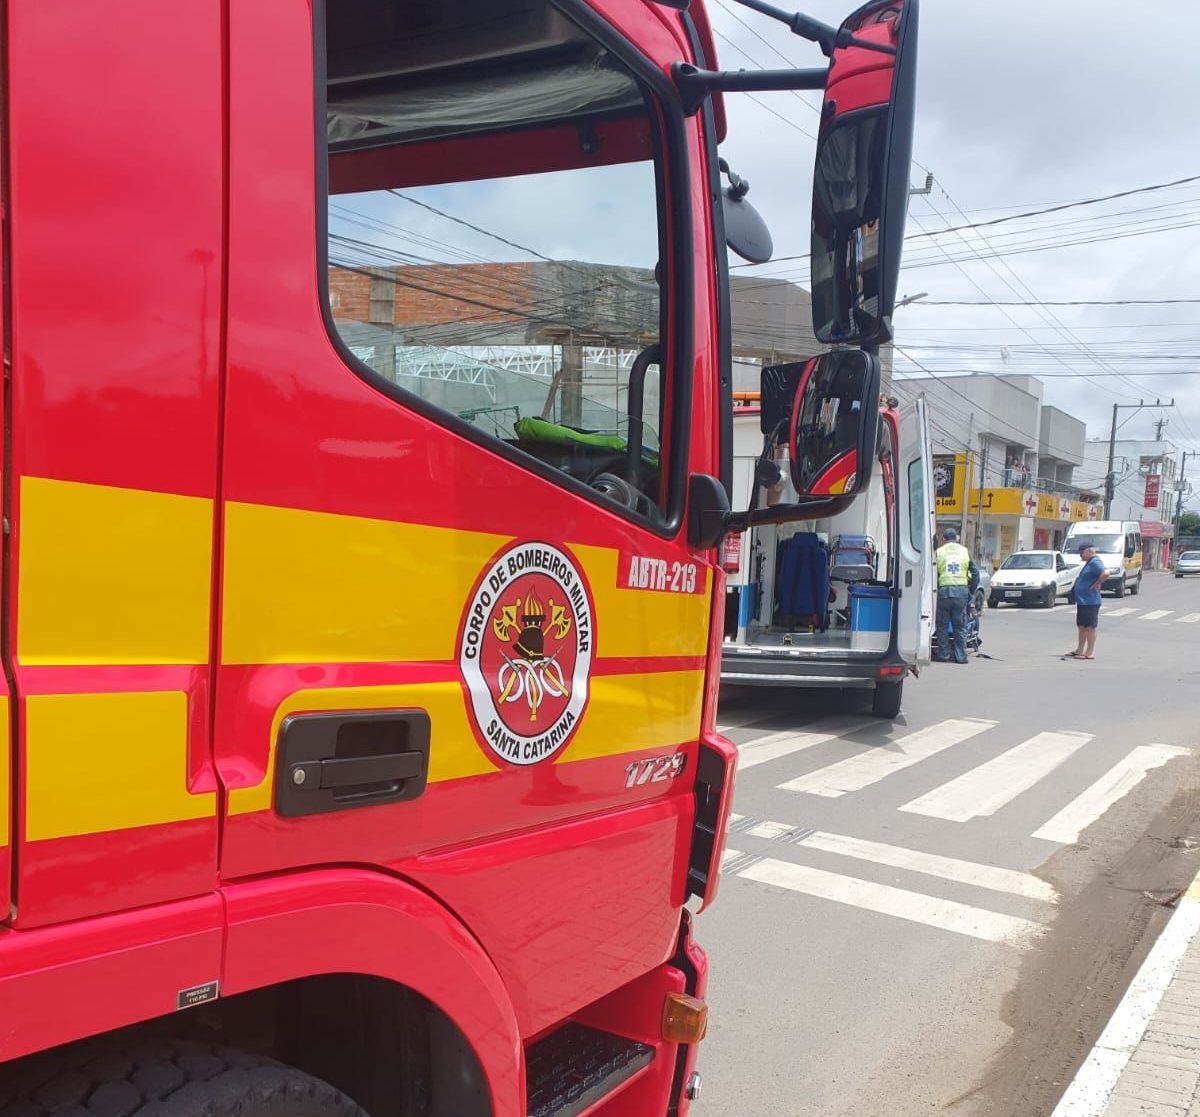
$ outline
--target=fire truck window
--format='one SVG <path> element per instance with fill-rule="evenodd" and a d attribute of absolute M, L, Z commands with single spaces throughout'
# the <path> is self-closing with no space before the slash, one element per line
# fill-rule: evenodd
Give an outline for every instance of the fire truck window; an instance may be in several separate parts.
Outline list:
<path fill-rule="evenodd" d="M 661 520 L 666 488 L 661 473 L 662 386 L 657 358 L 646 368 L 648 351 L 660 341 L 664 299 L 662 192 L 651 107 L 633 73 L 551 5 L 535 0 L 458 0 L 409 6 L 388 0 L 327 4 L 328 286 L 330 315 L 344 346 L 379 376 L 475 430 L 569 475 L 652 520 Z"/>

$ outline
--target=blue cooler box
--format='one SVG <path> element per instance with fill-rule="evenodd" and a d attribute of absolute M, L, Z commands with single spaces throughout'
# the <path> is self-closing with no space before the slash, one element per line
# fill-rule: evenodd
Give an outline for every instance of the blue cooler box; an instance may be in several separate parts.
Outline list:
<path fill-rule="evenodd" d="M 851 649 L 856 650 L 886 652 L 890 640 L 892 613 L 892 600 L 890 588 L 880 585 L 852 584 L 849 589 Z"/>

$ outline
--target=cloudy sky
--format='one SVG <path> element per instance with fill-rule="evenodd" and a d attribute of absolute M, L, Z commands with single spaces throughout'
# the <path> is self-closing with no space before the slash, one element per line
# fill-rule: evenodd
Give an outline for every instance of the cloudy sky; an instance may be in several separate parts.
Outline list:
<path fill-rule="evenodd" d="M 919 235 L 1200 175 L 1200 73 L 1186 32 L 1195 5 L 1169 0 L 1139 8 L 1114 0 L 922 0 L 914 186 L 922 186 L 926 169 L 935 176 L 932 194 L 912 198 L 901 296 L 927 292 L 925 299 L 896 311 L 897 343 L 907 357 L 937 375 L 982 371 L 1029 373 L 1045 380 L 1045 399 L 1087 421 L 1090 436 L 1107 436 L 1113 403 L 1175 397 L 1174 411 L 1121 412 L 1124 437 L 1153 437 L 1155 419 L 1168 418 L 1165 436 L 1186 451 L 1200 451 L 1200 181 L 964 232 Z M 816 94 L 730 95 L 730 134 L 722 152 L 752 183 L 751 198 L 773 227 L 777 257 L 806 254 Z M 729 0 L 709 0 L 723 69 L 784 65 L 820 65 L 819 51 L 774 22 Z M 836 24 L 851 6 L 843 0 L 810 0 L 805 11 Z M 802 262 L 786 261 L 740 272 L 807 280 Z M 1145 299 L 1149 305 L 1046 306 L 1051 302 L 1108 302 Z M 1193 299 L 1192 304 L 1154 304 L 1164 299 Z M 1200 460 L 1188 473 L 1200 483 Z M 1200 507 L 1200 484 L 1188 505 Z"/>

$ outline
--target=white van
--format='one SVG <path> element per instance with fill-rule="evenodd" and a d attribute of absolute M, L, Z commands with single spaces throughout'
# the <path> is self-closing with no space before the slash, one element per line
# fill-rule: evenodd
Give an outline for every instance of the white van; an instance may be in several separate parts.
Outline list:
<path fill-rule="evenodd" d="M 899 713 L 905 676 L 930 660 L 935 588 L 932 542 L 934 523 L 932 474 L 926 405 L 923 397 L 903 412 L 885 408 L 881 414 L 876 460 L 866 491 L 848 508 L 830 517 L 783 525 L 759 524 L 740 536 L 727 537 L 722 559 L 727 575 L 726 614 L 721 673 L 722 684 L 872 690 L 874 715 L 892 719 Z M 754 467 L 763 445 L 756 414 L 735 418 L 734 506 L 747 506 L 755 490 Z M 797 572 L 809 591 L 803 603 L 794 592 Z"/>
<path fill-rule="evenodd" d="M 1140 524 L 1136 521 L 1082 521 L 1070 525 L 1062 549 L 1063 557 L 1068 564 L 1077 567 L 1081 564 L 1078 552 L 1080 546 L 1087 542 L 1095 547 L 1097 555 L 1104 561 L 1108 576 L 1102 588 L 1120 598 L 1127 590 L 1131 595 L 1140 592 L 1142 576 L 1142 539 L 1140 533 Z"/>

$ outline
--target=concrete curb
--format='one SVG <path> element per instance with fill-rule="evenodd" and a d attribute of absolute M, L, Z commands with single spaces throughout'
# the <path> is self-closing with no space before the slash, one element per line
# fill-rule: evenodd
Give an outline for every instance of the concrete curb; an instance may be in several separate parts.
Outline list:
<path fill-rule="evenodd" d="M 1098 1040 L 1052 1113 L 1052 1117 L 1192 1117 L 1200 1111 L 1192 1106 L 1200 1089 L 1200 927 L 1200 877 L 1199 873 L 1151 950 Z"/>

